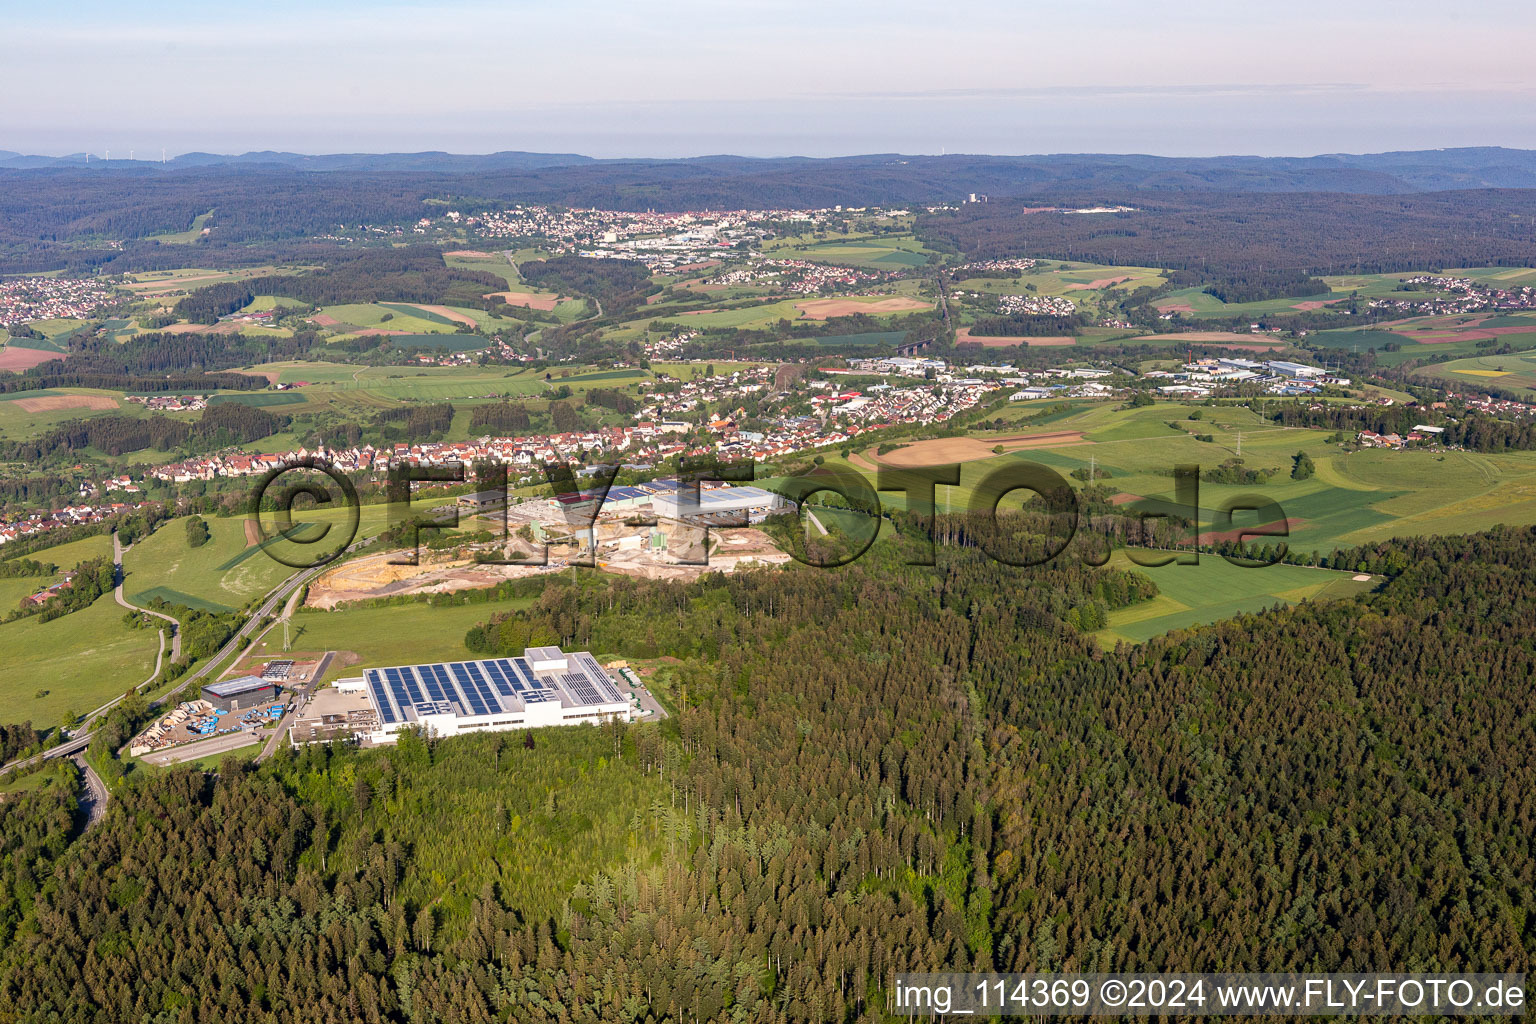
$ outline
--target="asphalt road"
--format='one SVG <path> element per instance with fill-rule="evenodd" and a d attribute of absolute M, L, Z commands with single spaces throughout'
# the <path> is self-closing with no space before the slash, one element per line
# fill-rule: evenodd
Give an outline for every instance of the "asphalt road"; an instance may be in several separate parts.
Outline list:
<path fill-rule="evenodd" d="M 259 734 L 242 729 L 233 733 L 170 748 L 164 751 L 146 755 L 142 760 L 159 765 L 169 765 L 210 756 L 219 755 L 248 746 L 259 741 Z"/>
<path fill-rule="evenodd" d="M 86 830 L 99 823 L 104 815 L 110 798 L 107 788 L 82 754 L 72 758 L 81 771 L 84 782 L 84 789 L 80 801 L 80 806 L 87 814 Z"/>
<path fill-rule="evenodd" d="M 118 534 L 115 530 L 112 535 L 113 539 L 116 580 L 114 595 L 116 601 L 120 606 L 162 619 L 170 624 L 172 638 L 171 655 L 172 662 L 179 660 L 181 653 L 181 638 L 178 620 L 169 615 L 134 605 L 127 601 L 123 593 L 124 572 L 122 565 L 122 557 L 126 550 L 121 545 Z M 159 673 L 160 665 L 157 660 L 155 674 L 150 681 Z"/>
<path fill-rule="evenodd" d="M 298 712 L 309 700 L 328 670 L 335 652 L 327 652 L 321 660 L 307 682 L 298 690 L 293 698 L 288 701 L 288 709 L 278 723 L 273 733 L 255 760 L 260 761 L 269 757 L 274 753 Z"/>

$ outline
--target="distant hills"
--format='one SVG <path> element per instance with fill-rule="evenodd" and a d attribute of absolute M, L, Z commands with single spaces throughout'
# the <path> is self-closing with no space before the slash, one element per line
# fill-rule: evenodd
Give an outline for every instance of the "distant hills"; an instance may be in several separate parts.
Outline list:
<path fill-rule="evenodd" d="M 312 171 L 380 171 L 453 173 L 502 170 L 523 170 L 591 163 L 593 158 L 575 154 L 546 154 L 512 151 L 478 155 L 460 155 L 437 151 L 413 153 L 312 155 L 275 151 L 263 151 L 232 155 L 196 152 L 179 155 L 163 163 L 157 160 L 133 159 L 104 160 L 101 155 L 73 154 L 59 157 L 33 156 L 0 150 L 0 167 L 19 168 L 100 167 L 104 168 L 147 168 L 173 170 L 214 167 L 283 167 Z"/>
<path fill-rule="evenodd" d="M 1369 154 L 1330 154 L 1306 157 L 1229 156 L 1196 158 L 1101 154 L 912 156 L 877 154 L 830 158 L 754 158 L 724 155 L 672 160 L 640 159 L 600 160 L 580 155 L 511 151 L 469 156 L 442 152 L 313 155 L 268 151 L 229 155 L 189 152 L 166 162 L 88 159 L 83 153 L 54 158 L 0 151 L 0 169 L 51 170 L 88 167 L 93 171 L 137 171 L 169 174 L 191 171 L 279 171 L 434 176 L 484 176 L 503 186 L 521 184 L 535 201 L 623 200 L 626 207 L 650 197 L 660 206 L 674 205 L 685 192 L 694 205 L 735 205 L 744 191 L 759 185 L 766 195 L 803 194 L 795 202 L 813 206 L 819 196 L 831 204 L 935 201 L 977 192 L 999 197 L 1040 194 L 1065 188 L 1164 191 L 1290 192 L 1313 191 L 1384 195 L 1487 188 L 1536 188 L 1536 151 L 1482 147 Z"/>

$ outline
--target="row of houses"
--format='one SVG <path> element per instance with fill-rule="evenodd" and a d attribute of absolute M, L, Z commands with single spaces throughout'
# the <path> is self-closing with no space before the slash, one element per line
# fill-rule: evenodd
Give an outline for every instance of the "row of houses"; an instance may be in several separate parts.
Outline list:
<path fill-rule="evenodd" d="M 75 504 L 58 509 L 12 514 L 0 523 L 0 544 L 48 533 L 52 531 L 82 525 L 102 522 L 147 506 L 150 502 L 129 503 L 113 502 L 102 504 Z"/>

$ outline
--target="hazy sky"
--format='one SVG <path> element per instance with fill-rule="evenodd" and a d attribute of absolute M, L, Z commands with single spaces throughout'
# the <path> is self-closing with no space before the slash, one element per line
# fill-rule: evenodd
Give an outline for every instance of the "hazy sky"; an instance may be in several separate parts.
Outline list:
<path fill-rule="evenodd" d="M 969 2 L 746 0 L 369 2 L 286 0 L 225 5 L 199 0 L 88 0 L 44 5 L 0 0 L 5 59 L 0 69 L 0 149 L 54 154 L 111 149 L 115 155 L 272 149 L 312 152 L 523 149 L 624 157 L 746 154 L 1146 152 L 1171 155 L 1254 154 L 1287 155 L 1472 145 L 1536 146 L 1536 6 L 1528 0 L 1484 0 L 1472 5 L 1438 2 L 1080 0 Z"/>

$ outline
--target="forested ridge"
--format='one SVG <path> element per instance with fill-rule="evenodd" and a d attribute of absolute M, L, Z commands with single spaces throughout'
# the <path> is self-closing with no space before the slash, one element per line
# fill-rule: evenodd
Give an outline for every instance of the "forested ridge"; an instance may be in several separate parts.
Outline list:
<path fill-rule="evenodd" d="M 561 1020 L 861 1021 L 882 1019 L 885 985 L 896 970 L 1529 970 L 1536 947 L 1536 771 L 1532 681 L 1536 676 L 1536 534 L 1526 528 L 1412 542 L 1377 595 L 1255 614 L 1107 652 L 1064 620 L 1074 607 L 1129 597 L 1123 579 L 1064 561 L 1027 571 L 992 562 L 953 529 L 936 567 L 903 567 L 909 541 L 888 541 L 845 569 L 752 572 L 682 584 L 609 577 L 552 577 L 533 606 L 470 631 L 469 646 L 484 650 L 544 641 L 634 658 L 661 657 L 681 713 L 660 725 L 540 731 L 529 751 L 521 734 L 495 734 L 373 751 L 309 748 L 254 769 L 138 773 L 119 791 L 104 822 L 63 849 L 57 798 L 44 793 L 7 803 L 0 876 L 19 891 L 0 940 L 0 1020 L 314 1021 Z"/>
<path fill-rule="evenodd" d="M 31 463 L 44 462 L 54 457 L 92 448 L 111 456 L 148 449 L 172 451 L 186 445 L 193 445 L 204 450 L 214 450 L 270 436 L 289 424 L 289 417 L 275 415 L 261 408 L 235 403 L 211 405 L 195 420 L 187 421 L 159 414 L 142 417 L 110 415 L 67 422 L 35 440 L 0 444 L 0 458 Z"/>
<path fill-rule="evenodd" d="M 1029 211 L 1032 201 L 998 201 L 920 216 L 917 225 L 918 236 L 964 252 L 973 259 L 1027 256 L 1153 266 L 1198 272 L 1191 280 L 1214 280 L 1219 294 L 1245 301 L 1249 295 L 1315 294 L 1325 289 L 1299 285 L 1308 275 L 1387 272 L 1442 267 L 1523 264 L 1536 246 L 1536 194 L 1526 189 L 1390 196 L 1356 195 L 1335 193 L 1243 194 L 1232 192 L 1161 193 L 1126 189 L 1102 192 L 1096 202 L 1132 207 L 1121 212 L 1084 215 Z"/>
<path fill-rule="evenodd" d="M 492 273 L 446 267 L 440 250 L 424 244 L 395 249 L 365 249 L 332 258 L 326 269 L 308 274 L 273 274 L 241 281 L 217 284 L 197 290 L 178 302 L 174 312 L 195 322 L 210 323 L 247 305 L 256 295 L 274 294 L 296 299 L 313 306 L 368 303 L 384 300 L 437 303 L 488 309 L 506 304 L 501 298 L 487 299 L 485 295 L 505 288 L 505 280 Z"/>

